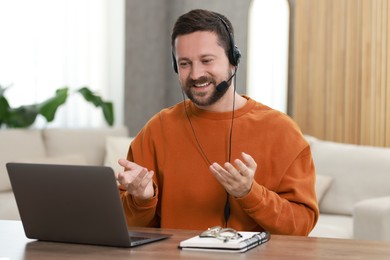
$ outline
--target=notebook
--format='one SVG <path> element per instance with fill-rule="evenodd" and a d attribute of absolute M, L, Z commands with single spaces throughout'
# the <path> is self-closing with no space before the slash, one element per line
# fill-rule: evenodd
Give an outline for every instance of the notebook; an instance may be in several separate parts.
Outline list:
<path fill-rule="evenodd" d="M 238 239 L 225 241 L 214 237 L 203 237 L 197 236 L 181 241 L 178 247 L 183 250 L 202 251 L 212 251 L 225 252 L 242 253 L 247 251 L 257 246 L 265 243 L 270 240 L 270 233 L 266 231 L 262 232 L 256 232 L 240 231 L 241 238 Z"/>
<path fill-rule="evenodd" d="M 45 241 L 62 242 L 121 247 L 132 247 L 168 238 L 171 234 L 165 234 L 149 232 L 132 232 L 128 230 L 127 224 L 121 202 L 114 172 L 111 167 L 42 164 L 20 163 L 7 163 L 7 169 L 25 233 L 28 238 Z"/>

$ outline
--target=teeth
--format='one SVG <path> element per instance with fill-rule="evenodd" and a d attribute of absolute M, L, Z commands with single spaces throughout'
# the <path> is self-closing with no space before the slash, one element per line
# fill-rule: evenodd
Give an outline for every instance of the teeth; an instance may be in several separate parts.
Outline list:
<path fill-rule="evenodd" d="M 200 84 L 195 84 L 196 87 L 204 87 L 208 85 L 210 83 L 208 82 Z"/>

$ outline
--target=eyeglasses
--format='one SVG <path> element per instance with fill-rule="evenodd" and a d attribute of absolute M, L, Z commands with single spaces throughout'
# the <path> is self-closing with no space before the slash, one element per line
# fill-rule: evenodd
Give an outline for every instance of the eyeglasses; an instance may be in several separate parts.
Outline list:
<path fill-rule="evenodd" d="M 223 242 L 227 242 L 230 240 L 236 240 L 243 237 L 242 236 L 242 235 L 235 230 L 231 228 L 223 228 L 219 226 L 216 226 L 209 228 L 198 236 L 201 238 L 215 238 L 225 241 Z"/>

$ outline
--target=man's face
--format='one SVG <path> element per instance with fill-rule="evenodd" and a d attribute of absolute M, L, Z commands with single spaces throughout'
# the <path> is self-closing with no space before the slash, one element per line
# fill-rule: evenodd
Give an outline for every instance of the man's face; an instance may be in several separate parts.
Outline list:
<path fill-rule="evenodd" d="M 175 41 L 176 56 L 180 83 L 183 90 L 190 100 L 201 107 L 211 106 L 218 101 L 224 95 L 228 88 L 220 92 L 216 91 L 216 86 L 222 81 L 227 80 L 232 74 L 232 66 L 229 62 L 224 50 L 222 46 L 218 45 L 218 39 L 216 33 L 205 31 L 200 31 L 189 34 L 178 36 Z"/>

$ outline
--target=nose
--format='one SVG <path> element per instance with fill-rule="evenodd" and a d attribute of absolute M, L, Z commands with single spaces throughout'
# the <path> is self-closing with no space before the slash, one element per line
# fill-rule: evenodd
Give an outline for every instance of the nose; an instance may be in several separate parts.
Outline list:
<path fill-rule="evenodd" d="M 195 80 L 203 76 L 204 76 L 204 70 L 202 64 L 198 63 L 193 63 L 192 68 L 191 66 L 190 77 L 194 80 Z"/>

